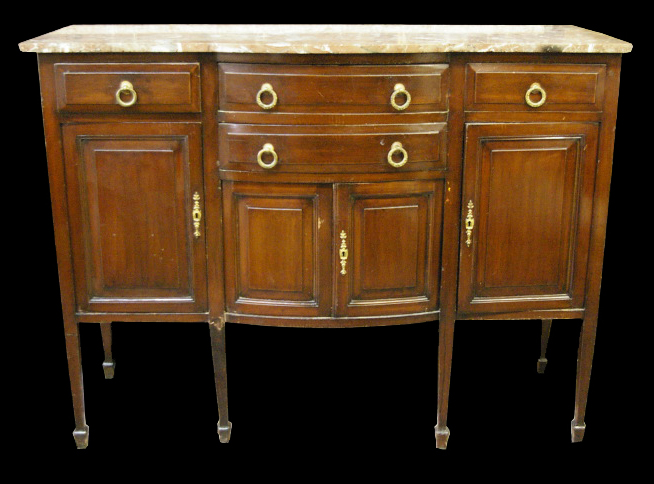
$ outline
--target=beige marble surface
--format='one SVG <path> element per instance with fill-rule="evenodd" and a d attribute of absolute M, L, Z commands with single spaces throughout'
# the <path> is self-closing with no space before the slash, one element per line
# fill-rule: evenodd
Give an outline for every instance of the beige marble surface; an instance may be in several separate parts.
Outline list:
<path fill-rule="evenodd" d="M 632 50 L 632 44 L 599 33 L 573 26 L 551 26 L 407 25 L 201 25 L 197 24 L 181 25 L 158 24 L 154 25 L 78 25 L 66 27 L 19 44 L 20 51 L 46 53 L 143 52 L 211 52 L 234 53 L 294 53 L 305 54 L 328 53 L 401 53 L 457 52 L 554 52 L 577 53 L 626 53 Z"/>

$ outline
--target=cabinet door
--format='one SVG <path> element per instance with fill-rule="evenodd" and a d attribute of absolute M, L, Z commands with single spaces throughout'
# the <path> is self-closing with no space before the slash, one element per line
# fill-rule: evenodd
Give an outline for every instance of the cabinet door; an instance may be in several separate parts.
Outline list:
<path fill-rule="evenodd" d="M 63 126 L 67 190 L 70 218 L 78 309 L 85 311 L 120 312 L 201 312 L 207 309 L 205 231 L 201 221 L 196 238 L 192 211 L 197 198 L 199 211 L 203 209 L 201 142 L 201 125 L 190 123 L 117 123 L 113 124 L 77 124 Z"/>
<path fill-rule="evenodd" d="M 223 182 L 223 189 L 226 301 L 229 312 L 245 314 L 301 317 L 331 316 L 331 252 L 332 214 L 332 185 L 253 183 L 239 183 Z"/>
<path fill-rule="evenodd" d="M 497 312 L 540 309 L 583 308 L 597 149 L 598 126 L 588 123 L 549 123 L 545 124 L 474 124 L 467 127 L 460 250 L 459 311 L 465 313 Z"/>
<path fill-rule="evenodd" d="M 334 254 L 339 258 L 334 265 L 335 286 L 337 290 L 336 307 L 337 316 L 370 316 L 427 312 L 437 309 L 441 252 L 443 181 L 401 182 L 361 184 L 345 184 L 337 186 L 337 215 L 334 234 Z"/>

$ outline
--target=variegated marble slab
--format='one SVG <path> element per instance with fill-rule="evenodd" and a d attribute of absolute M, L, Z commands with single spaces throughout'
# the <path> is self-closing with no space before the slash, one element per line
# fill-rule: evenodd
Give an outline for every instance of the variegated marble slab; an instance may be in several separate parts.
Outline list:
<path fill-rule="evenodd" d="M 279 53 L 319 54 L 324 53 L 349 54 L 376 53 L 484 52 L 628 53 L 633 49 L 631 44 L 600 33 L 573 26 L 463 25 L 197 25 L 162 25 L 78 25 L 66 27 L 19 44 L 20 51 L 46 53 L 153 52 Z"/>

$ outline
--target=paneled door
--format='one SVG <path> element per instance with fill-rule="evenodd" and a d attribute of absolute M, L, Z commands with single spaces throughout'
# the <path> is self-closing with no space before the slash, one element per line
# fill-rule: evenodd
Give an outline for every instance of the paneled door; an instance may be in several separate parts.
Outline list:
<path fill-rule="evenodd" d="M 202 312 L 207 310 L 206 253 L 202 213 L 204 204 L 202 174 L 201 129 L 198 123 L 100 123 L 67 125 L 62 128 L 66 163 L 66 178 L 78 309 L 84 311 L 177 312 Z"/>
<path fill-rule="evenodd" d="M 441 254 L 442 210 L 444 182 L 440 180 L 360 184 L 339 184 L 336 188 L 337 197 L 333 252 L 338 258 L 334 266 L 336 294 L 336 315 L 342 317 L 371 316 L 416 313 L 432 311 L 438 308 L 439 279 Z"/>
<path fill-rule="evenodd" d="M 459 313 L 506 312 L 535 309 L 583 308 L 588 255 L 595 170 L 597 157 L 598 126 L 590 123 L 472 124 L 467 126 L 466 138 L 460 250 Z"/>
<path fill-rule="evenodd" d="M 226 300 L 228 311 L 242 314 L 299 317 L 331 316 L 331 292 L 332 185 L 223 182 L 223 188 Z"/>

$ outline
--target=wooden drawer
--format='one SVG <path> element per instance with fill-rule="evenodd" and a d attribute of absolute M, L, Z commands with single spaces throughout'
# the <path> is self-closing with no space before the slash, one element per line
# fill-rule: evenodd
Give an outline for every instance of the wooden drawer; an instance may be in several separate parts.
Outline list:
<path fill-rule="evenodd" d="M 447 90 L 448 66 L 443 64 L 399 65 L 332 65 L 328 66 L 249 64 L 220 63 L 219 68 L 219 109 L 223 111 L 272 113 L 398 113 L 411 113 L 441 111 L 447 110 Z M 408 104 L 406 94 L 399 89 L 394 97 L 397 84 L 402 84 L 410 97 Z M 392 96 L 400 109 L 395 108 L 391 102 Z M 270 108 L 260 106 L 257 101 L 258 97 L 262 104 Z M 269 84 L 269 89 L 261 88 Z M 271 91 L 275 93 L 275 100 Z"/>
<path fill-rule="evenodd" d="M 201 112 L 200 85 L 200 63 L 59 63 L 54 65 L 57 104 L 58 110 L 83 112 L 88 111 L 111 112 Z M 126 104 L 132 104 L 128 106 L 122 106 L 118 103 L 117 96 Z M 129 92 L 129 86 L 125 82 L 130 83 L 134 92 Z M 132 103 L 134 96 L 136 92 L 136 100 Z M 122 86 L 123 90 L 117 95 Z"/>
<path fill-rule="evenodd" d="M 539 112 L 544 111 L 602 111 L 606 66 L 593 64 L 524 64 L 502 63 L 474 63 L 467 65 L 466 80 L 466 98 L 465 105 L 467 110 L 490 111 L 506 110 Z M 527 103 L 526 94 L 531 90 L 529 99 L 535 105 L 531 106 Z M 542 92 L 546 93 L 543 103 Z"/>
<path fill-rule="evenodd" d="M 362 173 L 408 171 L 445 168 L 445 123 L 431 123 L 427 124 L 395 125 L 312 126 L 300 126 L 220 124 L 219 153 L 219 164 L 221 169 L 242 171 L 324 173 Z M 263 164 L 275 164 L 270 168 L 263 168 L 258 162 L 259 155 Z M 391 166 L 387 158 L 392 150 L 391 161 L 402 166 Z M 393 145 L 400 142 L 401 146 Z"/>

